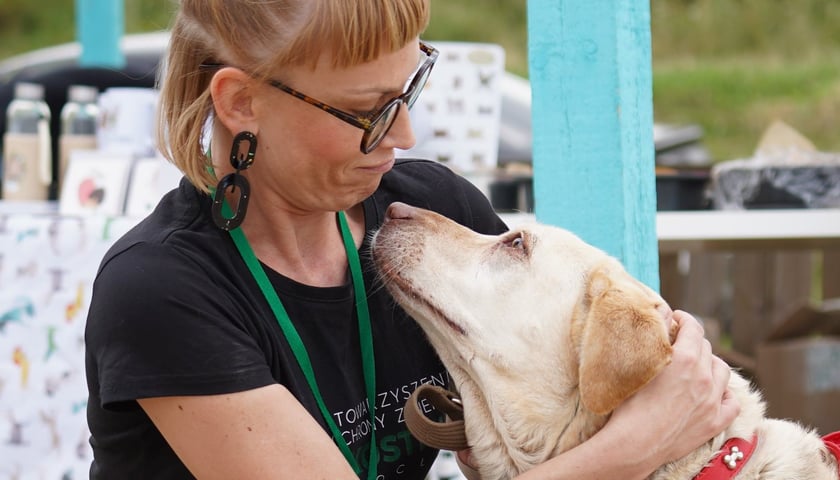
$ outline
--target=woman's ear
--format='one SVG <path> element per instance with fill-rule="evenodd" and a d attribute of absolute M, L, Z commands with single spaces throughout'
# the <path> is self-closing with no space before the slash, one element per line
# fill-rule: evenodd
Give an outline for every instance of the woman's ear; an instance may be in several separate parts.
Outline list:
<path fill-rule="evenodd" d="M 230 132 L 249 131 L 257 135 L 258 125 L 253 107 L 254 97 L 253 79 L 246 73 L 236 68 L 230 67 L 225 67 L 216 72 L 210 83 L 210 91 L 213 101 L 216 119 L 222 123 Z"/>

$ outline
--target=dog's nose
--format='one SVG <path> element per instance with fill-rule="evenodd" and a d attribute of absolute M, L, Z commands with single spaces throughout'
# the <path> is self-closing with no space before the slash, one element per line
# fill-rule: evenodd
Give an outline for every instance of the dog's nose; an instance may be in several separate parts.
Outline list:
<path fill-rule="evenodd" d="M 412 219 L 415 215 L 416 209 L 404 203 L 399 202 L 395 202 L 390 204 L 386 211 L 386 219 Z"/>

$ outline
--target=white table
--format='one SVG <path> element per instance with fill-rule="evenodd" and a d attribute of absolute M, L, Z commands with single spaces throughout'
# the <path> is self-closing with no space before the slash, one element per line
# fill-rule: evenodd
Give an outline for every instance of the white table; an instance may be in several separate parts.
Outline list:
<path fill-rule="evenodd" d="M 840 248 L 840 209 L 785 209 L 787 210 L 690 211 L 658 212 L 656 220 L 660 251 L 671 252 L 681 250 L 693 250 L 780 249 Z"/>

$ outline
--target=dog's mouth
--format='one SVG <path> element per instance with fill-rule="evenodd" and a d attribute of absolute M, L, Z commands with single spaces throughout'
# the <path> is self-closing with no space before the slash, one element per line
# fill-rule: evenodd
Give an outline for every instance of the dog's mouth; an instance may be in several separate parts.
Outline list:
<path fill-rule="evenodd" d="M 464 327 L 450 318 L 443 310 L 433 303 L 424 295 L 414 287 L 410 281 L 406 280 L 403 276 L 397 274 L 395 275 L 385 275 L 386 285 L 393 294 L 398 294 L 405 299 L 402 303 L 404 307 L 408 305 L 410 309 L 424 309 L 428 311 L 436 318 L 440 319 L 442 323 L 446 325 L 459 335 L 465 336 L 467 333 Z"/>
<path fill-rule="evenodd" d="M 399 304 L 419 323 L 431 323 L 430 328 L 439 323 L 445 325 L 459 336 L 467 335 L 467 329 L 447 314 L 427 291 L 420 287 L 424 283 L 413 281 L 407 274 L 420 263 L 423 253 L 423 245 L 424 219 L 430 221 L 428 214 L 403 204 L 395 203 L 389 206 L 383 224 L 373 237 L 371 243 L 371 253 L 379 274 L 380 279 Z"/>

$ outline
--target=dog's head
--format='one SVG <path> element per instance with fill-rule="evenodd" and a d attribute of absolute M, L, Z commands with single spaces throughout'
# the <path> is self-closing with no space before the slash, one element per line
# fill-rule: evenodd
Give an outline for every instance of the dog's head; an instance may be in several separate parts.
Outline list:
<path fill-rule="evenodd" d="M 392 295 L 423 328 L 460 388 L 472 386 L 483 395 L 487 410 L 509 409 L 515 395 L 536 396 L 544 403 L 580 402 L 588 412 L 604 416 L 653 378 L 671 359 L 671 310 L 659 295 L 628 275 L 619 262 L 565 230 L 536 223 L 498 236 L 479 235 L 435 213 L 396 203 L 389 208 L 386 220 L 373 241 L 373 256 L 380 275 Z"/>

